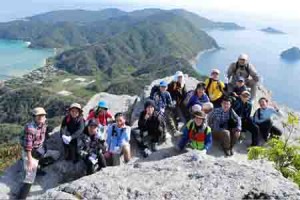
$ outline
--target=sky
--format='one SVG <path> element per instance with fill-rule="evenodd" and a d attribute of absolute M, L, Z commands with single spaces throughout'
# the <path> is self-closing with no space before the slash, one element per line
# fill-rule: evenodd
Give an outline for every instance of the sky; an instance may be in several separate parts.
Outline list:
<path fill-rule="evenodd" d="M 240 16 L 257 16 L 270 19 L 274 18 L 277 19 L 287 19 L 300 20 L 300 15 L 298 3 L 298 0 L 155 0 L 157 1 L 151 0 L 13 0 L 5 1 L 1 2 L 0 21 L 7 21 L 44 12 L 61 9 L 72 9 L 76 8 L 97 10 L 109 7 L 117 7 L 126 10 L 130 10 L 153 7 L 166 9 L 177 8 L 183 8 L 195 12 L 204 14 L 209 16 L 212 18 L 220 18 L 228 16 L 230 17 L 235 15 Z"/>

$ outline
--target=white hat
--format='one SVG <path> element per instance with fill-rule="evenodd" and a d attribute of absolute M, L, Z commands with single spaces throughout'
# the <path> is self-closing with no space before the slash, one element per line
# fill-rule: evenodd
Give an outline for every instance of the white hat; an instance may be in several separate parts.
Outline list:
<path fill-rule="evenodd" d="M 184 75 L 182 71 L 177 71 L 175 74 L 176 77 L 182 76 L 183 78 Z"/>
<path fill-rule="evenodd" d="M 81 105 L 77 103 L 73 103 L 73 105 L 72 103 L 69 109 L 76 108 L 80 110 L 81 112 L 82 108 Z"/>
<path fill-rule="evenodd" d="M 241 54 L 238 59 L 240 60 L 244 60 L 248 61 L 249 60 L 249 56 L 246 54 Z"/>
<path fill-rule="evenodd" d="M 215 108 L 214 107 L 214 106 L 211 102 L 207 102 L 202 105 L 203 109 L 208 110 Z"/>
<path fill-rule="evenodd" d="M 196 104 L 192 106 L 192 111 L 193 113 L 197 112 L 201 112 L 202 108 L 200 105 Z"/>
<path fill-rule="evenodd" d="M 216 69 L 212 69 L 211 71 L 211 75 L 212 73 L 216 73 L 220 74 L 220 70 Z"/>
<path fill-rule="evenodd" d="M 46 115 L 46 110 L 45 112 L 44 108 L 40 107 L 37 107 L 33 109 L 32 113 L 34 116 L 45 115 Z"/>

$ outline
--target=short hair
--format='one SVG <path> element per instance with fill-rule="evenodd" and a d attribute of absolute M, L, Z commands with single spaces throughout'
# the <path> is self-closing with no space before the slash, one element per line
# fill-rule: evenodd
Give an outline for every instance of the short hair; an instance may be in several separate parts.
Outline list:
<path fill-rule="evenodd" d="M 230 97 L 226 96 L 225 95 L 222 99 L 222 102 L 228 102 L 232 103 L 232 99 Z"/>
<path fill-rule="evenodd" d="M 115 119 L 119 117 L 125 117 L 124 113 L 120 112 L 116 113 L 114 117 Z"/>
<path fill-rule="evenodd" d="M 265 97 L 261 97 L 258 102 L 261 102 L 259 101 L 264 100 L 268 103 L 270 101 Z"/>

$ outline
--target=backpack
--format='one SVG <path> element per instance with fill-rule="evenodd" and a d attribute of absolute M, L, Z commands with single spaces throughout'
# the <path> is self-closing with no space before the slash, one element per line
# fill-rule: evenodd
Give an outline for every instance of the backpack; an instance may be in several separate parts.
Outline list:
<path fill-rule="evenodd" d="M 260 121 L 261 117 L 261 108 L 258 108 L 256 112 L 254 113 L 254 117 L 257 113 L 258 114 L 258 118 Z"/>
<path fill-rule="evenodd" d="M 248 74 L 248 77 L 250 75 L 249 64 L 246 64 L 245 69 Z M 236 73 L 239 67 L 238 64 L 238 62 L 236 62 L 235 68 L 233 72 L 233 74 L 237 74 Z"/>
<path fill-rule="evenodd" d="M 213 78 L 209 78 L 209 81 L 207 86 L 205 90 L 205 92 L 209 97 L 209 91 L 208 91 L 210 86 L 211 86 L 213 80 L 211 79 Z M 217 82 L 219 90 L 224 94 L 224 90 L 221 85 L 221 82 L 218 80 Z"/>
<path fill-rule="evenodd" d="M 151 89 L 150 95 L 150 99 L 154 100 L 154 95 L 155 93 L 160 91 L 160 86 L 158 85 L 154 85 Z"/>
<path fill-rule="evenodd" d="M 195 91 L 193 90 L 191 90 L 187 92 L 185 97 L 183 101 L 183 105 L 186 106 L 187 106 L 192 96 L 194 95 Z"/>

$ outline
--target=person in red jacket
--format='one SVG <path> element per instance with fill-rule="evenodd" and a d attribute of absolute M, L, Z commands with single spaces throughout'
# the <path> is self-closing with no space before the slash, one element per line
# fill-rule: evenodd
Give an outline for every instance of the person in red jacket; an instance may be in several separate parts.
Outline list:
<path fill-rule="evenodd" d="M 108 110 L 108 104 L 104 101 L 100 101 L 95 109 L 93 109 L 90 111 L 88 116 L 86 120 L 89 121 L 91 119 L 97 119 L 98 123 L 103 126 L 107 126 L 109 122 L 114 120 L 112 112 Z"/>

